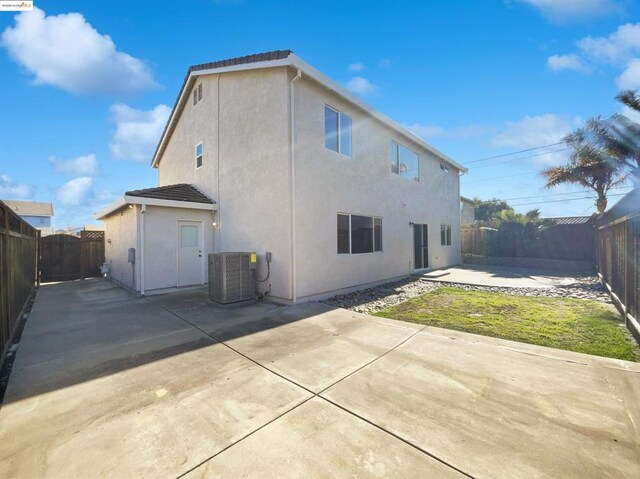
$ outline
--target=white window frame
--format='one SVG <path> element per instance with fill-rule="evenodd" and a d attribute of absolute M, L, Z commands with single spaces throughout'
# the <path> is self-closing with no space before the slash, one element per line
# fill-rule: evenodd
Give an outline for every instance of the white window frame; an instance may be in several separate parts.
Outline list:
<path fill-rule="evenodd" d="M 204 163 L 204 151 L 203 142 L 201 141 L 195 145 L 194 151 L 194 155 L 195 167 L 196 170 L 202 168 L 202 167 Z M 198 166 L 198 158 L 199 157 L 198 152 L 198 147 L 201 146 L 202 148 L 202 154 L 200 155 L 201 159 L 201 164 L 202 165 Z"/>
<path fill-rule="evenodd" d="M 324 134 L 325 144 L 325 149 L 349 158 L 353 158 L 353 118 L 337 109 L 325 103 L 324 107 L 336 112 L 338 120 L 337 131 L 337 151 L 329 148 L 326 145 L 326 119 L 323 123 L 325 130 Z M 342 116 L 348 117 L 351 122 L 350 144 L 351 154 L 349 155 L 341 151 L 341 130 Z M 324 108 L 323 113 L 324 115 Z"/>
<path fill-rule="evenodd" d="M 452 225 L 450 224 L 441 224 L 441 246 L 451 246 L 452 244 Z M 444 234 L 445 232 L 444 243 L 442 240 L 442 230 L 444 226 Z"/>
<path fill-rule="evenodd" d="M 348 227 L 349 252 L 343 253 L 337 253 L 337 243 L 336 246 L 336 254 L 339 256 L 345 256 L 373 254 L 379 254 L 384 253 L 384 224 L 382 216 L 374 216 L 363 214 L 348 213 L 342 212 L 338 212 L 336 216 L 340 215 L 344 216 L 348 216 L 349 220 Z M 373 239 L 373 252 L 357 253 L 352 253 L 352 216 L 358 216 L 367 217 L 372 219 Z M 381 237 L 382 247 L 380 250 L 376 250 L 375 232 L 375 219 L 380 219 L 381 223 Z"/>
<path fill-rule="evenodd" d="M 402 178 L 418 182 L 420 182 L 421 174 L 421 158 L 419 154 L 413 149 L 398 141 L 394 139 L 391 139 L 391 143 L 396 145 L 396 172 L 391 171 L 391 173 L 401 178 Z M 417 168 L 418 166 L 417 178 L 411 178 L 400 175 L 399 160 L 400 162 L 399 154 L 401 146 L 407 149 L 416 155 L 417 159 Z"/>

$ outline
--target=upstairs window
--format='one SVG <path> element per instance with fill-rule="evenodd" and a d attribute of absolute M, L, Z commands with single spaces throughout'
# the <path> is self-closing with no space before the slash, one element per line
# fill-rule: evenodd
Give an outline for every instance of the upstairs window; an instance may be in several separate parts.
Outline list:
<path fill-rule="evenodd" d="M 446 164 L 442 163 L 440 165 L 440 169 L 445 172 L 449 172 L 449 168 Z"/>
<path fill-rule="evenodd" d="M 419 182 L 419 156 L 414 152 L 408 148 L 392 140 L 391 143 L 391 154 L 390 158 L 391 164 L 391 169 L 392 173 L 397 174 L 402 177 L 409 178 Z"/>
<path fill-rule="evenodd" d="M 451 239 L 452 229 L 451 225 L 443 225 L 445 224 L 441 225 L 441 245 L 448 246 L 452 245 L 451 244 Z"/>
<path fill-rule="evenodd" d="M 195 157 L 196 169 L 202 167 L 203 163 L 203 145 L 204 144 L 200 143 L 196 145 L 195 150 Z"/>
<path fill-rule="evenodd" d="M 200 83 L 193 91 L 193 104 L 196 105 L 201 99 L 202 101 L 202 83 Z"/>
<path fill-rule="evenodd" d="M 350 117 L 330 107 L 325 106 L 325 147 L 338 153 L 351 157 L 352 155 L 352 121 Z"/>

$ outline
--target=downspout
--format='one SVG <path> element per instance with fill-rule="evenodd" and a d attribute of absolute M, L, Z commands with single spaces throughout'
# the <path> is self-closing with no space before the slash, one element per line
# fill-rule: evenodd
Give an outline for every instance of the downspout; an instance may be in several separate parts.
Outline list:
<path fill-rule="evenodd" d="M 297 271 L 296 260 L 296 226 L 295 194 L 296 190 L 295 185 L 295 111 L 295 92 L 294 83 L 302 77 L 302 71 L 298 67 L 296 76 L 290 81 L 290 150 L 291 198 L 291 241 L 290 290 L 292 303 L 295 303 L 297 299 L 297 280 L 296 276 Z"/>
<path fill-rule="evenodd" d="M 140 224 L 140 252 L 139 256 L 140 266 L 140 295 L 145 297 L 145 291 L 144 287 L 145 279 L 145 256 L 144 252 L 145 240 L 145 221 L 146 205 L 142 203 L 141 207 Z"/>

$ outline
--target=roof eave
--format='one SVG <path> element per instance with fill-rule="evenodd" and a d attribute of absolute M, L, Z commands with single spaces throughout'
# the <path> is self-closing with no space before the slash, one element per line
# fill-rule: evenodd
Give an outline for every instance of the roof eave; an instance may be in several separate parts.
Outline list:
<path fill-rule="evenodd" d="M 115 213 L 127 205 L 136 205 L 155 206 L 177 208 L 211 211 L 217 211 L 217 206 L 216 204 L 181 201 L 153 198 L 124 195 L 123 197 L 97 213 L 94 217 L 98 220 L 103 220 L 107 217 Z"/>

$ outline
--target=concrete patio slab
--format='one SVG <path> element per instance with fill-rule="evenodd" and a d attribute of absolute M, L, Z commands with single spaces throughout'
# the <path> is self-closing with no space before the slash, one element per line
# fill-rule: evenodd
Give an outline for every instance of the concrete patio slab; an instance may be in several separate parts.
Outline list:
<path fill-rule="evenodd" d="M 392 432 L 476 477 L 504 477 L 515 478 L 552 477 L 635 478 L 640 470 L 640 439 L 636 404 L 640 377 L 640 368 L 636 364 L 584 355 L 506 341 L 496 342 L 490 338 L 432 328 L 426 328 L 397 349 L 321 394 L 339 405 Z"/>
<path fill-rule="evenodd" d="M 56 290 L 62 290 L 60 298 L 65 298 L 64 285 L 47 292 L 49 286 L 42 287 L 26 327 L 0 415 L 0 477 L 175 477 L 301 403 L 311 396 L 308 392 L 273 374 L 191 327 L 190 337 L 183 337 L 184 342 L 167 348 L 162 335 L 154 329 L 154 319 L 163 333 L 173 320 L 177 331 L 186 323 L 143 300 L 134 300 L 147 309 L 132 309 L 124 297 L 119 314 L 111 308 L 91 308 L 86 302 L 83 310 L 74 305 L 65 310 L 56 300 Z M 72 339 L 70 359 L 52 361 L 66 370 L 58 372 L 66 381 L 52 383 L 43 392 L 40 382 L 46 374 L 38 373 L 39 368 L 55 374 L 49 362 L 30 362 L 31 353 L 36 356 L 37 343 L 53 357 L 60 358 L 67 346 L 58 334 L 50 343 L 38 331 L 58 322 L 64 327 L 75 321 L 89 344 L 101 344 L 95 337 L 109 338 L 109 329 L 101 326 L 113 314 L 124 323 L 140 322 L 137 327 L 148 330 L 149 341 L 134 338 L 130 343 L 123 342 L 121 331 L 113 325 L 114 359 L 97 362 L 90 348 L 73 349 L 81 342 L 79 331 L 67 332 Z M 97 346 L 98 359 L 108 355 L 103 348 Z M 110 296 L 121 291 L 105 289 L 105 295 Z M 91 282 L 73 288 L 90 287 Z"/>
<path fill-rule="evenodd" d="M 193 477 L 239 476 L 254 477 L 455 477 L 459 472 L 470 477 L 523 477 L 613 478 L 636 477 L 640 466 L 640 365 L 379 318 L 313 303 L 289 307 L 266 302 L 221 307 L 207 300 L 205 290 L 180 292 L 150 299 L 135 298 L 101 280 L 42 286 L 24 331 L 0 416 L 0 477 L 177 477 L 189 472 Z"/>
<path fill-rule="evenodd" d="M 186 475 L 186 479 L 213 478 L 347 478 L 461 478 L 466 477 L 409 445 L 317 397 L 298 407 L 279 420 L 268 425 L 243 441 L 223 452 Z"/>
<path fill-rule="evenodd" d="M 243 320 L 236 321 L 213 315 L 207 318 L 193 310 L 189 312 L 189 318 L 198 318 L 193 321 L 205 331 L 222 340 L 239 352 L 250 357 L 271 370 L 314 392 L 320 391 L 393 348 L 420 330 L 424 326 L 387 320 L 382 318 L 377 319 L 335 308 L 319 303 L 308 303 L 291 307 L 278 309 L 265 316 L 251 315 Z M 185 314 L 185 310 L 174 310 L 180 316 Z"/>
<path fill-rule="evenodd" d="M 486 286 L 524 288 L 539 288 L 546 289 L 561 284 L 565 278 L 563 274 L 529 268 L 483 265 L 465 265 L 465 266 L 434 270 L 421 276 L 426 280 L 443 283 L 454 283 Z"/>

